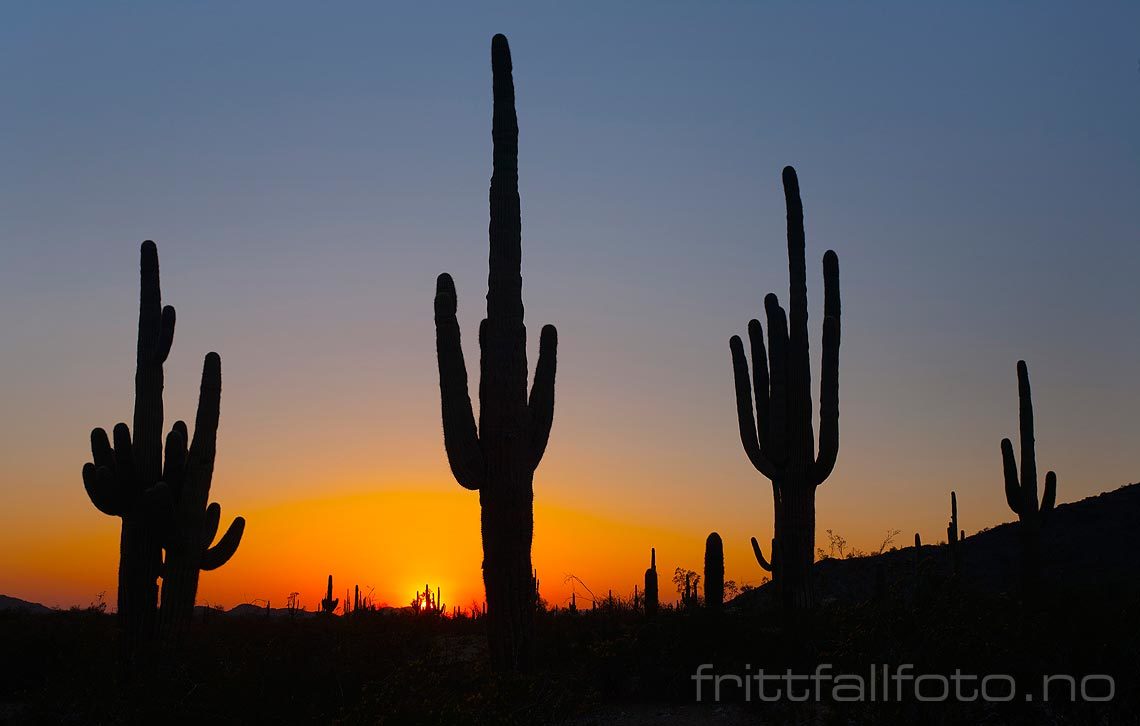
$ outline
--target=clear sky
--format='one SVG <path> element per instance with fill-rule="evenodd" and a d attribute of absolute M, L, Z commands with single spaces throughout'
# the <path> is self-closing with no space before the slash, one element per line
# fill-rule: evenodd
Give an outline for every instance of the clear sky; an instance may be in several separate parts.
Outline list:
<path fill-rule="evenodd" d="M 299 592 L 311 608 L 331 571 L 339 592 L 356 583 L 399 605 L 422 583 L 440 584 L 449 605 L 482 600 L 477 496 L 454 483 L 443 455 L 432 317 L 434 277 L 445 270 L 455 277 L 469 360 L 485 302 L 491 105 L 490 36 L 503 31 L 513 45 L 519 114 L 525 299 L 534 366 L 539 326 L 555 322 L 560 332 L 556 417 L 550 444 L 538 473 L 535 560 L 547 600 L 564 602 L 571 572 L 598 591 L 631 591 L 656 545 L 665 581 L 676 565 L 700 570 L 704 537 L 715 529 L 725 538 L 728 578 L 759 581 L 747 537 L 771 538 L 771 488 L 749 465 L 737 437 L 728 339 L 760 313 L 764 293 L 788 294 L 780 167 L 797 166 L 805 200 L 813 360 L 818 367 L 823 251 L 839 252 L 844 305 L 839 466 L 818 492 L 818 525 L 872 550 L 888 529 L 943 539 L 952 488 L 967 532 L 1010 520 L 1001 487 L 1000 438 L 1017 434 L 1015 360 L 1028 360 L 1036 401 L 1039 470 L 1056 469 L 1062 502 L 1140 480 L 1140 335 L 1140 6 L 1135 3 L 816 3 L 637 3 L 415 4 L 414 11 L 367 3 L 19 3 L 6 6 L 0 38 L 0 592 L 52 604 L 87 603 L 104 589 L 113 602 L 119 522 L 95 511 L 80 484 L 90 427 L 130 420 L 140 241 L 158 241 L 165 301 L 178 308 L 178 329 L 167 371 L 167 417 L 192 418 L 202 355 L 219 350 L 225 376 L 214 500 L 249 520 L 244 543 L 230 565 L 203 576 L 200 599 L 229 604 Z"/>

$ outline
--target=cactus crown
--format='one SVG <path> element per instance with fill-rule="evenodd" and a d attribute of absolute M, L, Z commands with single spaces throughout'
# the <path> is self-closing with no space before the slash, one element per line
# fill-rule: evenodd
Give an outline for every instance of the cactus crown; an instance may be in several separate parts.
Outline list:
<path fill-rule="evenodd" d="M 479 490 L 488 482 L 486 448 L 508 449 L 526 471 L 533 473 L 545 452 L 553 419 L 557 342 L 557 330 L 551 325 L 544 326 L 540 335 L 539 358 L 528 400 L 527 395 L 526 333 L 523 317 L 521 265 L 521 217 L 518 184 L 518 127 L 515 106 L 511 55 L 505 36 L 495 35 L 492 42 L 493 94 L 493 171 L 490 185 L 489 262 L 487 316 L 480 326 L 480 423 L 476 429 L 456 314 L 457 296 L 453 278 L 445 272 L 436 279 L 435 316 L 445 448 L 455 480 L 467 489 Z"/>
<path fill-rule="evenodd" d="M 740 336 L 733 336 L 730 341 L 734 372 L 740 437 L 749 460 L 761 474 L 772 481 L 793 479 L 813 488 L 827 479 L 835 465 L 839 444 L 839 412 L 838 383 L 841 306 L 840 302 L 838 256 L 829 249 L 823 257 L 824 285 L 824 314 L 820 401 L 819 447 L 816 455 L 812 419 L 811 375 L 807 331 L 807 297 L 803 211 L 796 171 L 790 165 L 782 171 L 787 211 L 787 231 L 790 277 L 789 309 L 787 315 L 774 294 L 766 295 L 764 302 L 768 328 L 767 348 L 761 323 L 755 318 L 748 323 L 752 363 L 751 374 Z"/>

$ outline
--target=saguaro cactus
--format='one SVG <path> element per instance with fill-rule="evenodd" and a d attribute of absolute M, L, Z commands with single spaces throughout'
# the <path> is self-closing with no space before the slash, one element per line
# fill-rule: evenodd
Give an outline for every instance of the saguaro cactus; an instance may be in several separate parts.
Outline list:
<path fill-rule="evenodd" d="M 1012 442 L 1008 438 L 1001 440 L 1001 448 L 1007 504 L 1019 517 L 1023 551 L 1023 584 L 1027 587 L 1035 587 L 1040 577 L 1040 533 L 1043 520 L 1055 506 L 1057 481 L 1054 471 L 1048 471 L 1045 478 L 1044 492 L 1038 502 L 1038 487 L 1035 450 L 1033 410 L 1029 377 L 1026 362 L 1018 361 L 1017 366 L 1021 455 L 1021 470 L 1019 478 Z"/>
<path fill-rule="evenodd" d="M 140 301 L 137 346 L 133 427 L 134 439 L 125 423 L 116 424 L 113 431 L 113 445 L 102 427 L 91 432 L 92 463 L 85 464 L 82 471 L 84 485 L 93 504 L 102 512 L 122 519 L 117 600 L 117 615 L 123 634 L 124 654 L 129 657 L 140 643 L 153 634 L 158 598 L 158 580 L 162 559 L 162 534 L 159 513 L 169 502 L 167 487 L 162 483 L 163 365 L 171 348 L 175 324 L 175 308 L 161 305 L 159 266 L 156 244 L 148 240 L 142 244 L 140 256 Z"/>
<path fill-rule="evenodd" d="M 655 548 L 651 548 L 651 566 L 645 571 L 644 582 L 645 612 L 647 616 L 653 616 L 657 611 L 659 602 L 658 581 L 655 559 Z"/>
<path fill-rule="evenodd" d="M 328 577 L 326 595 L 321 601 L 320 606 L 323 613 L 332 614 L 338 606 L 340 600 L 332 598 L 333 590 L 333 578 L 331 574 Z"/>
<path fill-rule="evenodd" d="M 489 268 L 487 315 L 480 326 L 480 421 L 476 430 L 456 314 L 456 291 L 451 276 L 445 273 L 438 277 L 434 305 L 445 447 L 452 472 L 462 487 L 480 491 L 484 580 L 487 597 L 489 649 L 493 665 L 501 669 L 524 669 L 529 666 L 533 639 L 534 609 L 531 591 L 533 523 L 533 476 L 546 448 L 553 419 L 557 332 L 550 324 L 542 329 L 535 377 L 528 401 L 526 346 L 521 277 L 521 218 L 518 185 L 518 129 L 515 111 L 511 56 L 506 38 L 497 34 L 492 41 L 493 100 L 493 172 L 490 185 Z"/>
<path fill-rule="evenodd" d="M 917 577 L 919 572 L 919 566 L 921 558 L 921 552 L 922 544 L 920 534 L 916 532 L 914 536 L 914 548 L 913 567 L 915 576 Z"/>
<path fill-rule="evenodd" d="M 787 211 L 787 232 L 790 278 L 789 312 L 787 316 L 773 293 L 764 298 L 769 337 L 766 349 L 761 323 L 753 318 L 748 325 L 752 359 L 751 375 L 741 339 L 734 335 L 730 342 L 733 363 L 740 437 L 752 466 L 772 482 L 775 517 L 775 542 L 780 554 L 772 557 L 773 577 L 783 605 L 790 609 L 810 608 L 815 604 L 811 575 L 815 549 L 815 488 L 827 479 L 835 464 L 839 447 L 839 388 L 840 306 L 838 256 L 830 250 L 823 256 L 824 300 L 818 456 L 815 447 L 812 417 L 811 374 L 807 326 L 808 317 L 803 212 L 797 175 L 792 167 L 784 167 L 783 180 Z"/>
<path fill-rule="evenodd" d="M 723 543 L 719 533 L 713 532 L 706 539 L 704 563 L 705 605 L 711 609 L 718 609 L 722 606 L 724 597 L 724 562 Z"/>
<path fill-rule="evenodd" d="M 216 441 L 220 410 L 221 382 L 221 364 L 219 354 L 211 352 L 205 357 L 193 438 L 187 450 L 188 432 L 184 422 L 176 422 L 166 441 L 166 463 L 164 479 L 170 490 L 172 506 L 167 509 L 164 542 L 163 584 L 161 594 L 160 627 L 169 640 L 178 640 L 184 634 L 193 612 L 200 572 L 214 570 L 225 564 L 236 552 L 244 532 L 245 519 L 236 517 L 222 537 L 211 547 L 220 524 L 221 509 L 218 503 L 208 503 L 216 456 Z"/>
<path fill-rule="evenodd" d="M 958 511 L 957 509 L 956 494 L 953 490 L 951 493 L 951 518 L 948 523 L 947 532 L 947 540 L 951 571 L 955 575 L 960 573 L 961 555 L 959 545 Z"/>

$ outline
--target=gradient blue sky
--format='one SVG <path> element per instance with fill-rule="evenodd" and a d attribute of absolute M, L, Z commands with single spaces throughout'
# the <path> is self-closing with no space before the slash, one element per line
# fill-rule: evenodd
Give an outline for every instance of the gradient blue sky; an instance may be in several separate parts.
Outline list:
<path fill-rule="evenodd" d="M 668 559 L 696 568 L 707 531 L 725 534 L 730 578 L 758 580 L 746 537 L 770 537 L 770 489 L 748 465 L 737 438 L 728 339 L 760 313 L 763 294 L 788 292 L 780 167 L 796 165 L 805 197 L 814 360 L 818 361 L 822 253 L 840 253 L 844 315 L 841 386 L 843 446 L 834 476 L 819 492 L 819 523 L 867 549 L 890 527 L 934 541 L 944 532 L 949 489 L 957 489 L 967 531 L 1006 521 L 997 442 L 1016 433 L 1015 360 L 1027 358 L 1035 388 L 1040 468 L 1058 471 L 1060 501 L 1073 500 L 1138 479 L 1140 339 L 1140 6 L 1135 3 L 720 3 L 555 3 L 388 6 L 370 3 L 25 3 L 6 5 L 0 31 L 0 335 L 0 557 L 0 591 L 38 593 L 23 580 L 12 552 L 66 530 L 89 529 L 114 543 L 116 528 L 87 503 L 79 479 L 89 428 L 130 417 L 138 242 L 158 241 L 165 297 L 180 313 L 168 374 L 168 411 L 189 418 L 202 354 L 221 351 L 226 382 L 216 495 L 230 513 L 351 493 L 411 489 L 468 497 L 447 473 L 440 439 L 432 319 L 433 278 L 445 269 L 456 278 L 469 358 L 486 290 L 486 189 L 490 171 L 490 36 L 503 31 L 513 46 L 520 121 L 525 300 L 534 349 L 540 324 L 557 323 L 561 339 L 557 421 L 536 485 L 538 501 L 690 535 L 694 549 Z M 638 563 L 649 546 L 590 530 L 563 550 L 634 548 Z M 616 575 L 597 575 L 601 586 L 626 587 Z"/>

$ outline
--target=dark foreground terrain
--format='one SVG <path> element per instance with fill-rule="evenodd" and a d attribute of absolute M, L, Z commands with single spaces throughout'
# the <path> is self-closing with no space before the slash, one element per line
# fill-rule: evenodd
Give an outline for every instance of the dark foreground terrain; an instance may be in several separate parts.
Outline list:
<path fill-rule="evenodd" d="M 816 567 L 824 604 L 812 617 L 789 623 L 770 610 L 764 590 L 745 594 L 724 611 L 664 611 L 652 620 L 628 609 L 545 613 L 539 619 L 539 661 L 533 675 L 497 676 L 486 669 L 482 622 L 400 612 L 362 613 L 347 617 L 268 617 L 249 607 L 240 615 L 212 615 L 196 624 L 188 650 L 175 668 L 152 668 L 127 685 L 116 677 L 113 617 L 91 611 L 54 612 L 0 611 L 0 723 L 463 723 L 684 724 L 715 723 L 1140 724 L 1140 570 L 1130 536 L 1140 518 L 1140 489 L 1130 487 L 1059 509 L 1054 524 L 1066 527 L 1049 538 L 1050 578 L 1039 595 L 1025 599 L 1016 592 L 1014 541 L 1004 527 L 969 537 L 963 574 L 954 579 L 945 568 L 945 547 L 926 546 L 916 562 L 913 547 L 871 558 L 822 562 Z M 702 681 L 703 703 L 696 703 L 695 672 L 707 662 L 705 673 L 811 674 L 824 663 L 828 674 L 856 674 L 864 679 L 865 702 L 836 702 L 832 682 L 822 681 L 822 702 L 760 701 L 754 686 L 749 700 L 735 683 L 722 683 L 721 703 L 713 703 L 713 680 Z M 885 700 L 881 679 L 873 703 L 868 686 L 873 664 L 898 672 L 910 663 L 909 675 L 961 673 L 960 688 L 968 697 L 980 688 L 973 676 L 992 676 L 989 694 L 1006 699 L 1012 678 L 1017 693 L 1007 702 L 955 701 L 930 703 L 916 702 L 911 680 Z M 1112 677 L 1112 700 L 1091 702 L 1080 698 L 1080 679 L 1091 675 Z M 1107 697 L 1106 678 L 1085 680 L 1088 697 Z M 1077 699 L 1065 680 L 1052 680 L 1048 702 L 1044 699 L 1043 676 L 1073 675 Z M 922 695 L 938 698 L 943 687 L 928 679 Z M 793 695 L 807 694 L 812 682 L 796 681 Z M 769 681 L 766 696 L 787 684 Z"/>

